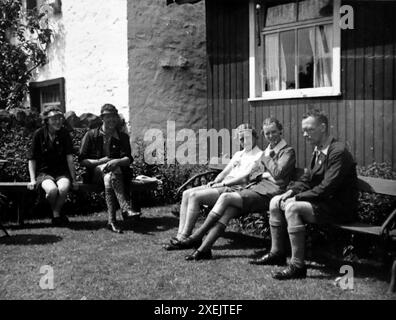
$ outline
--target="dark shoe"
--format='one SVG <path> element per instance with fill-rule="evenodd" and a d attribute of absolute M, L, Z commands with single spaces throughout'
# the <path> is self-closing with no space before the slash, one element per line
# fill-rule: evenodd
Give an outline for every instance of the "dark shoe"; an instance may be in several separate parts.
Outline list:
<path fill-rule="evenodd" d="M 128 211 L 124 211 L 121 213 L 124 221 L 130 220 L 134 218 L 137 218 L 141 216 L 141 212 L 136 211 L 132 210 L 126 210 Z"/>
<path fill-rule="evenodd" d="M 259 258 L 255 259 L 249 261 L 250 264 L 259 265 L 286 265 L 286 257 L 282 255 L 278 254 L 274 254 L 270 252 L 270 253 L 267 254 Z"/>
<path fill-rule="evenodd" d="M 124 232 L 120 229 L 122 228 L 117 227 L 115 223 L 108 223 L 107 225 L 107 229 L 115 233 L 121 234 Z"/>
<path fill-rule="evenodd" d="M 307 273 L 307 269 L 306 266 L 300 268 L 292 264 L 290 264 L 287 268 L 281 271 L 274 274 L 273 273 L 273 278 L 279 280 L 297 279 L 301 279 L 306 278 Z"/>
<path fill-rule="evenodd" d="M 206 260 L 212 259 L 212 254 L 211 250 L 206 251 L 202 252 L 198 250 L 195 250 L 192 254 L 185 256 L 185 260 L 189 261 L 193 261 Z"/>
<path fill-rule="evenodd" d="M 181 250 L 196 248 L 197 248 L 202 244 L 202 240 L 195 241 L 195 240 L 188 239 L 186 240 L 176 240 L 164 245 L 164 249 L 168 251 Z"/>

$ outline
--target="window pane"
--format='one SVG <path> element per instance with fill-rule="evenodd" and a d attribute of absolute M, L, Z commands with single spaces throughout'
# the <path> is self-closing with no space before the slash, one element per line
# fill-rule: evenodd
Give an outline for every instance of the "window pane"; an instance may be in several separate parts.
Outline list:
<path fill-rule="evenodd" d="M 299 21 L 303 20 L 319 18 L 327 17 L 331 17 L 333 14 L 333 0 L 305 0 L 299 2 L 299 11 L 298 9 L 299 14 L 298 19 Z"/>
<path fill-rule="evenodd" d="M 316 52 L 315 75 L 315 87 L 327 87 L 332 86 L 332 58 L 333 36 L 333 30 L 332 25 L 324 25 L 316 27 Z"/>
<path fill-rule="evenodd" d="M 276 25 L 293 22 L 296 22 L 297 19 L 296 14 L 296 3 L 289 3 L 281 5 L 273 6 L 267 8 L 267 12 L 265 24 L 266 27 Z"/>
<path fill-rule="evenodd" d="M 264 84 L 265 91 L 279 90 L 279 53 L 278 34 L 270 34 L 265 36 L 265 59 L 264 63 L 265 67 Z"/>
<path fill-rule="evenodd" d="M 42 103 L 48 103 L 59 102 L 60 100 L 60 89 L 59 85 L 55 84 L 57 85 L 53 85 L 42 88 L 41 91 Z"/>
<path fill-rule="evenodd" d="M 315 39 L 315 28 L 306 28 L 298 30 L 298 70 L 299 88 L 314 88 L 314 69 L 313 71 L 314 65 Z"/>
<path fill-rule="evenodd" d="M 280 63 L 281 85 L 281 90 L 292 89 L 296 89 L 295 72 L 295 30 L 280 33 L 280 42 L 281 46 L 280 55 Z"/>

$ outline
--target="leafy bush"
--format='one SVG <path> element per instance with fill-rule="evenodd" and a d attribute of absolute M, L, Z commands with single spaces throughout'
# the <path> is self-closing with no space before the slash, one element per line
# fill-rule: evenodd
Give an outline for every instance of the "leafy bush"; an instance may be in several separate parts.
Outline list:
<path fill-rule="evenodd" d="M 154 192 L 153 198 L 148 198 L 152 204 L 173 204 L 181 199 L 176 197 L 176 190 L 187 180 L 193 175 L 205 170 L 206 166 L 202 165 L 181 165 L 176 162 L 176 164 L 166 164 L 166 158 L 165 160 L 165 164 L 147 164 L 144 160 L 144 152 L 146 145 L 142 139 L 137 139 L 134 144 L 133 153 L 135 154 L 133 167 L 135 176 L 140 175 L 144 175 L 159 178 L 162 182 L 162 186 L 160 190 Z"/>
<path fill-rule="evenodd" d="M 359 220 L 366 223 L 378 225 L 383 223 L 390 213 L 396 206 L 396 202 L 395 198 L 390 196 L 366 193 L 361 193 L 359 199 L 359 207 L 358 214 Z M 362 176 L 373 177 L 387 179 L 391 179 L 396 180 L 396 172 L 392 170 L 391 166 L 386 163 L 374 163 L 366 167 L 358 167 L 358 174 Z"/>

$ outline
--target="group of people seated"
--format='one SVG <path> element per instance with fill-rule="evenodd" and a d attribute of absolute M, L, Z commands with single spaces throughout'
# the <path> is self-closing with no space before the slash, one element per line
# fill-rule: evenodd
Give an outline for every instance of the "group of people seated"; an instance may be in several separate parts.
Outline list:
<path fill-rule="evenodd" d="M 263 121 L 262 132 L 268 144 L 264 151 L 258 147 L 258 132 L 249 124 L 241 124 L 236 131 L 242 150 L 236 152 L 222 172 L 212 181 L 206 185 L 186 190 L 182 197 L 177 235 L 162 246 L 169 251 L 175 250 L 194 249 L 185 259 L 191 261 L 212 259 L 212 246 L 223 233 L 230 220 L 254 212 L 264 214 L 268 212 L 272 243 L 269 253 L 249 262 L 258 265 L 286 265 L 286 250 L 288 241 L 291 247 L 291 258 L 287 268 L 272 275 L 277 279 L 306 278 L 305 253 L 305 232 L 307 223 L 331 223 L 352 221 L 357 208 L 357 183 L 356 164 L 346 146 L 330 135 L 328 119 L 321 111 L 315 110 L 307 113 L 302 120 L 302 135 L 315 148 L 310 164 L 301 177 L 295 178 L 296 152 L 283 138 L 283 126 L 277 119 L 270 117 Z M 132 210 L 128 189 L 131 176 L 130 165 L 133 161 L 128 134 L 119 130 L 119 118 L 117 110 L 112 104 L 105 104 L 101 110 L 102 126 L 88 131 L 83 138 L 79 154 L 79 162 L 87 169 L 87 176 L 90 183 L 103 184 L 108 214 L 108 229 L 121 234 L 121 229 L 116 223 L 116 210 L 119 205 L 124 220 L 135 218 L 142 213 Z M 48 107 L 43 112 L 44 126 L 35 132 L 29 156 L 30 189 L 39 188 L 43 189 L 53 211 L 53 225 L 67 225 L 68 218 L 60 213 L 69 188 L 78 188 L 73 161 L 73 147 L 71 137 L 63 125 L 63 113 L 56 107 Z M 211 209 L 202 225 L 194 229 L 202 205 L 208 205 Z"/>
<path fill-rule="evenodd" d="M 131 174 L 130 165 L 133 161 L 128 134 L 119 129 L 120 120 L 116 106 L 106 103 L 101 109 L 102 126 L 88 131 L 83 138 L 79 154 L 79 161 L 87 170 L 87 182 L 104 186 L 108 217 L 107 229 L 117 233 L 122 233 L 122 229 L 116 224 L 116 211 L 120 206 L 122 215 L 125 220 L 137 217 L 142 213 L 133 210 L 128 191 Z M 64 226 L 69 222 L 66 216 L 61 214 L 61 209 L 66 199 L 69 188 L 78 189 L 73 158 L 73 146 L 71 136 L 64 126 L 64 115 L 58 107 L 51 106 L 44 109 L 42 116 L 44 125 L 34 133 L 31 148 L 28 155 L 30 180 L 29 189 L 42 189 L 45 193 L 46 198 L 50 204 L 53 214 L 52 222 L 54 226 Z"/>
<path fill-rule="evenodd" d="M 291 258 L 287 268 L 274 274 L 274 278 L 279 280 L 305 278 L 307 273 L 305 262 L 305 235 L 307 223 L 339 223 L 352 221 L 355 217 L 358 195 L 356 165 L 351 154 L 344 143 L 338 141 L 330 135 L 328 119 L 322 111 L 314 110 L 306 114 L 302 120 L 302 131 L 304 138 L 315 148 L 310 164 L 301 177 L 295 179 L 296 155 L 294 150 L 282 137 L 282 124 L 275 118 L 264 119 L 262 131 L 268 143 L 267 148 L 262 152 L 257 145 L 257 132 L 249 124 L 243 124 L 237 128 L 238 137 L 243 150 L 236 153 L 222 172 L 213 181 L 206 185 L 189 189 L 183 193 L 180 211 L 179 229 L 177 235 L 164 244 L 164 249 L 171 250 L 195 249 L 192 253 L 186 256 L 186 260 L 200 260 L 212 258 L 211 248 L 215 242 L 223 233 L 230 220 L 252 212 L 266 214 L 269 210 L 269 221 L 272 242 L 270 252 L 249 262 L 253 265 L 286 265 L 287 241 L 291 248 Z M 203 224 L 193 231 L 201 205 L 208 205 L 212 209 Z"/>

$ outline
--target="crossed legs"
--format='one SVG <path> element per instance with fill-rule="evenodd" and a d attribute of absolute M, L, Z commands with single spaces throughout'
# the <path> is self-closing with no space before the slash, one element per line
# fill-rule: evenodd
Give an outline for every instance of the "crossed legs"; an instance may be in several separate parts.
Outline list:
<path fill-rule="evenodd" d="M 116 222 L 116 213 L 118 204 L 123 212 L 125 212 L 132 209 L 131 208 L 127 193 L 126 193 L 122 174 L 120 173 L 112 172 L 104 173 L 100 166 L 95 169 L 95 177 L 102 177 L 105 189 L 105 195 L 106 203 L 108 211 L 108 223 L 112 224 Z"/>
<path fill-rule="evenodd" d="M 211 188 L 206 186 L 202 186 L 186 190 L 183 194 L 180 211 L 180 216 L 178 232 L 177 237 L 178 240 L 184 240 L 191 235 L 192 231 L 199 216 L 200 210 L 200 206 L 204 204 L 209 206 L 213 206 L 216 202 L 219 197 L 219 191 L 215 188 Z"/>

